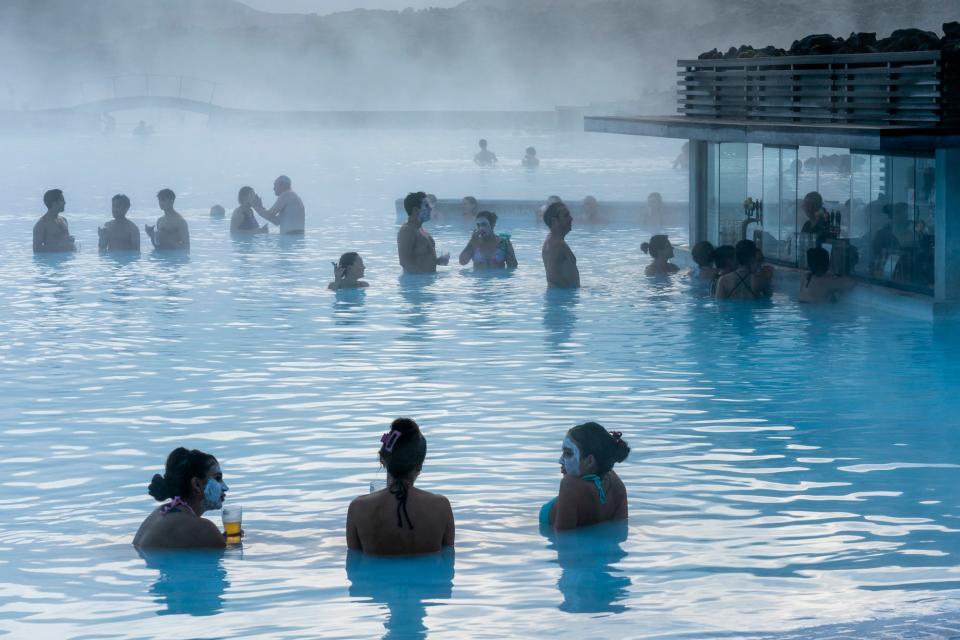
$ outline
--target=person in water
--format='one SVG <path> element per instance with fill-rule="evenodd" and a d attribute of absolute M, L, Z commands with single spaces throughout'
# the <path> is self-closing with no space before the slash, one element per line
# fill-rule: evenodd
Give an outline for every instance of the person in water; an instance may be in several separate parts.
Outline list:
<path fill-rule="evenodd" d="M 855 285 L 850 278 L 837 277 L 829 273 L 830 263 L 830 254 L 823 247 L 814 247 L 807 250 L 806 254 L 809 273 L 801 280 L 798 298 L 799 302 L 814 303 L 827 303 L 836 302 L 840 293 L 847 291 Z"/>
<path fill-rule="evenodd" d="M 818 245 L 828 237 L 830 229 L 830 224 L 827 217 L 822 196 L 819 192 L 814 191 L 806 194 L 802 201 L 801 208 L 805 215 L 806 219 L 801 229 L 801 233 L 815 234 Z"/>
<path fill-rule="evenodd" d="M 655 235 L 651 237 L 649 242 L 642 243 L 641 250 L 652 257 L 653 261 L 646 267 L 645 272 L 647 276 L 667 275 L 675 273 L 680 269 L 674 264 L 668 261 L 674 257 L 674 251 L 671 243 L 666 235 Z"/>
<path fill-rule="evenodd" d="M 495 154 L 487 149 L 487 141 L 484 139 L 480 139 L 479 142 L 480 151 L 475 155 L 474 160 L 475 163 L 481 166 L 491 166 L 498 161 Z"/>
<path fill-rule="evenodd" d="M 454 518 L 450 502 L 446 497 L 415 488 L 414 484 L 421 472 L 427 449 L 427 442 L 416 422 L 409 418 L 398 418 L 391 423 L 390 431 L 381 437 L 380 460 L 387 473 L 386 488 L 353 499 L 349 507 L 346 525 L 347 548 L 377 555 L 407 555 L 439 552 L 444 547 L 453 545 L 455 536 Z"/>
<path fill-rule="evenodd" d="M 408 194 L 404 200 L 404 207 L 409 219 L 398 231 L 397 240 L 399 261 L 405 273 L 417 274 L 422 273 L 435 273 L 437 265 L 444 266 L 449 263 L 449 254 L 446 253 L 438 257 L 436 253 L 435 242 L 431 235 L 422 227 L 423 223 L 431 219 L 431 208 L 424 192 L 414 192 Z"/>
<path fill-rule="evenodd" d="M 157 219 L 155 226 L 145 225 L 146 233 L 150 238 L 154 247 L 161 250 L 180 250 L 189 251 L 190 247 L 189 229 L 186 221 L 181 214 L 174 209 L 174 204 L 176 197 L 175 193 L 170 189 L 162 189 L 157 195 L 159 207 L 163 211 L 163 215 Z"/>
<path fill-rule="evenodd" d="M 575 255 L 564 239 L 572 229 L 573 220 L 569 210 L 562 202 L 555 202 L 546 209 L 543 218 L 550 231 L 547 236 L 542 248 L 542 258 L 546 274 L 548 286 L 558 288 L 580 288 L 580 277 Z"/>
<path fill-rule="evenodd" d="M 63 193 L 60 189 L 51 189 L 44 193 L 43 202 L 47 209 L 46 213 L 38 220 L 33 229 L 33 253 L 56 253 L 77 251 L 74 237 L 70 234 L 67 220 L 59 214 L 65 210 L 65 199 Z"/>
<path fill-rule="evenodd" d="M 206 511 L 220 510 L 228 490 L 219 463 L 213 455 L 180 447 L 173 450 L 167 458 L 164 475 L 154 475 L 147 492 L 156 500 L 164 503 L 150 514 L 141 525 L 132 542 L 138 548 L 160 548 L 173 549 L 196 548 L 225 548 L 225 537 L 213 522 L 202 517 Z"/>
<path fill-rule="evenodd" d="M 476 198 L 472 196 L 465 196 L 462 200 L 462 213 L 464 222 L 472 223 L 475 219 L 479 211 L 479 204 Z"/>
<path fill-rule="evenodd" d="M 600 214 L 599 205 L 597 199 L 591 195 L 587 195 L 582 202 L 583 222 L 590 224 L 605 224 L 609 221 Z"/>
<path fill-rule="evenodd" d="M 696 243 L 691 251 L 691 256 L 697 266 L 690 271 L 690 278 L 696 282 L 705 283 L 712 283 L 717 273 L 717 269 L 714 265 L 715 255 L 715 249 L 709 241 L 703 240 Z"/>
<path fill-rule="evenodd" d="M 613 520 L 625 520 L 628 516 L 628 505 L 626 492 L 623 482 L 613 470 L 614 464 L 625 460 L 631 450 L 618 431 L 610 432 L 598 423 L 588 422 L 569 429 L 563 440 L 560 461 L 562 475 L 558 495 L 542 506 L 540 513 L 540 522 L 557 530 L 567 530 Z"/>
<path fill-rule="evenodd" d="M 221 219 L 225 218 L 225 209 L 222 205 L 216 204 L 211 207 L 209 214 L 210 217 L 214 219 Z"/>
<path fill-rule="evenodd" d="M 121 251 L 140 251 L 141 243 L 140 232 L 138 226 L 126 217 L 131 205 L 129 197 L 123 194 L 118 194 L 112 197 L 111 203 L 113 219 L 105 223 L 102 227 L 98 227 L 99 243 L 100 252 Z"/>
<path fill-rule="evenodd" d="M 536 154 L 537 154 L 536 149 L 530 145 L 525 151 L 525 155 L 522 161 L 522 167 L 530 169 L 535 168 L 539 166 L 540 162 Z"/>
<path fill-rule="evenodd" d="M 251 201 L 252 207 L 258 214 L 269 222 L 279 226 L 279 234 L 303 234 L 305 230 L 305 208 L 302 200 L 292 189 L 292 181 L 288 176 L 280 175 L 274 182 L 273 189 L 277 199 L 270 209 L 264 209 L 261 197 L 255 194 Z"/>
<path fill-rule="evenodd" d="M 661 228 L 665 225 L 664 206 L 662 195 L 658 192 L 651 192 L 647 198 L 647 216 L 643 223 L 654 228 Z"/>
<path fill-rule="evenodd" d="M 239 206 L 235 208 L 231 216 L 230 228 L 231 234 L 245 235 L 267 233 L 269 232 L 269 224 L 265 223 L 262 227 L 258 222 L 253 207 L 253 200 L 255 196 L 255 192 L 253 188 L 249 186 L 243 186 L 238 193 L 238 202 Z"/>
<path fill-rule="evenodd" d="M 362 259 L 357 252 L 348 252 L 341 255 L 338 263 L 332 263 L 334 268 L 334 281 L 328 284 L 328 289 L 333 290 L 363 288 L 368 287 L 370 283 L 360 280 L 364 275 L 365 267 Z"/>
<path fill-rule="evenodd" d="M 551 195 L 546 199 L 545 203 L 538 208 L 535 212 L 535 222 L 538 224 L 543 223 L 546 210 L 551 204 L 558 203 L 562 203 L 562 199 L 556 195 Z"/>
<path fill-rule="evenodd" d="M 465 265 L 472 261 L 475 269 L 494 268 L 498 269 L 509 268 L 516 268 L 518 263 L 510 238 L 509 234 L 501 234 L 497 235 L 494 231 L 498 215 L 489 211 L 481 211 L 476 216 L 476 227 L 468 243 L 459 256 L 460 265 Z"/>
<path fill-rule="evenodd" d="M 735 250 L 738 267 L 735 271 L 722 276 L 718 280 L 715 296 L 718 299 L 755 300 L 769 298 L 772 293 L 773 270 L 770 266 L 763 264 L 763 254 L 754 242 L 750 240 L 742 240 L 737 243 Z"/>
<path fill-rule="evenodd" d="M 711 296 L 716 297 L 716 290 L 720 277 L 736 270 L 737 266 L 735 246 L 730 245 L 721 245 L 715 249 L 714 256 L 715 272 L 712 280 L 710 284 L 710 292 Z"/>

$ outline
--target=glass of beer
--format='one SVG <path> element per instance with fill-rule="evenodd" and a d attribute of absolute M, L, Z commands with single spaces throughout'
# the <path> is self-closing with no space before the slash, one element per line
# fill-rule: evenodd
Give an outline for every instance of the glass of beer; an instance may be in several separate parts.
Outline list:
<path fill-rule="evenodd" d="M 222 507 L 222 520 L 227 544 L 235 544 L 240 542 L 240 535 L 242 520 L 242 506 L 238 505 L 231 505 Z"/>

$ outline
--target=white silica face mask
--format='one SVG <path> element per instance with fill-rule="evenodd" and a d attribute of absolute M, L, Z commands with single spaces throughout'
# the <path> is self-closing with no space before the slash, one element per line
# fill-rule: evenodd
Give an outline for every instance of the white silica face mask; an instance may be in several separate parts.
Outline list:
<path fill-rule="evenodd" d="M 562 445 L 563 451 L 559 461 L 567 474 L 575 477 L 580 475 L 580 452 L 578 446 L 571 440 L 569 436 L 565 436 Z"/>
<path fill-rule="evenodd" d="M 208 480 L 204 490 L 204 510 L 219 510 L 222 506 L 222 496 L 228 489 L 227 485 L 212 478 Z"/>

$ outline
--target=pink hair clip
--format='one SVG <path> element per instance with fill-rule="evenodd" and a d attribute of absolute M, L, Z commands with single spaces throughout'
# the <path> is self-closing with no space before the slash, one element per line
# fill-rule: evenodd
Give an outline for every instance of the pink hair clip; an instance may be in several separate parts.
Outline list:
<path fill-rule="evenodd" d="M 388 453 L 392 453 L 394 447 L 401 436 L 401 432 L 394 430 L 390 432 L 383 434 L 381 438 L 381 442 L 383 445 L 383 449 Z"/>

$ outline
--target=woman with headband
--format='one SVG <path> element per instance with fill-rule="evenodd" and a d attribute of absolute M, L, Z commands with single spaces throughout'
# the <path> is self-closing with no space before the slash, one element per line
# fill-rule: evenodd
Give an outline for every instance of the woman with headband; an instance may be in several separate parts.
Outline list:
<path fill-rule="evenodd" d="M 567 530 L 613 520 L 622 520 L 628 517 L 627 494 L 623 483 L 613 469 L 614 464 L 625 460 L 631 448 L 621 439 L 621 432 L 609 432 L 596 422 L 588 422 L 570 429 L 564 437 L 560 460 L 562 478 L 559 489 L 559 495 L 542 506 L 540 513 L 540 523 L 558 530 Z"/>
<path fill-rule="evenodd" d="M 415 488 L 414 484 L 420 473 L 426 455 L 427 443 L 416 422 L 409 418 L 397 418 L 391 425 L 391 431 L 382 435 L 379 455 L 381 464 L 387 471 L 386 488 L 355 498 L 348 509 L 346 528 L 347 545 L 349 549 L 377 555 L 407 555 L 439 552 L 443 547 L 454 545 L 454 520 L 450 503 L 446 497 Z"/>

